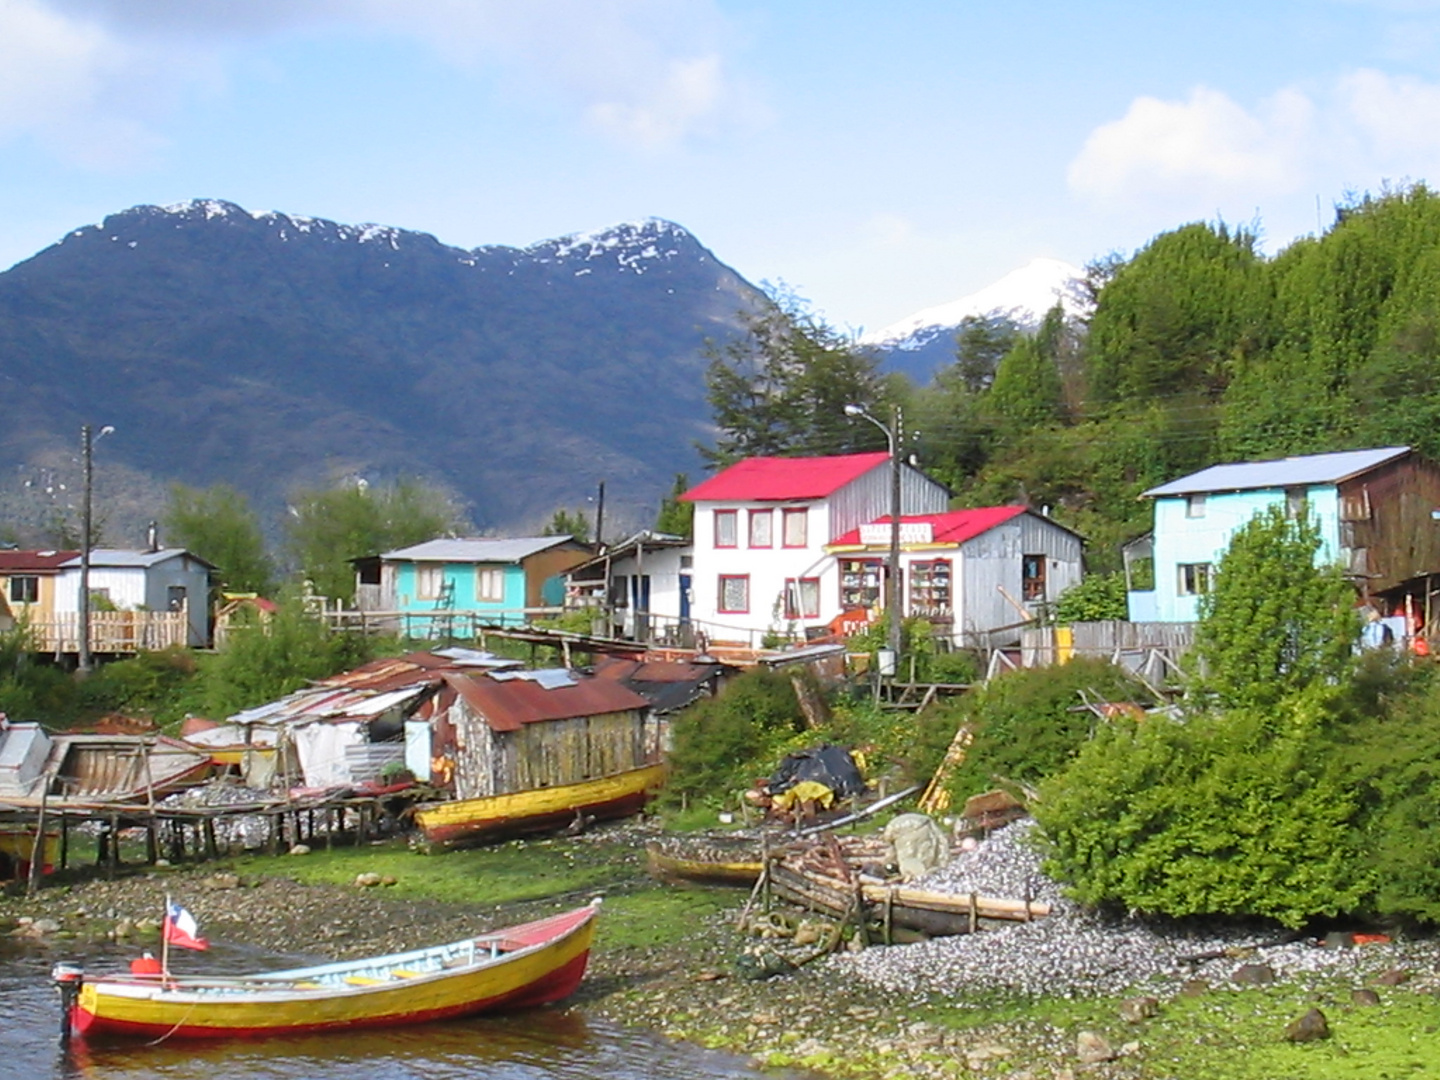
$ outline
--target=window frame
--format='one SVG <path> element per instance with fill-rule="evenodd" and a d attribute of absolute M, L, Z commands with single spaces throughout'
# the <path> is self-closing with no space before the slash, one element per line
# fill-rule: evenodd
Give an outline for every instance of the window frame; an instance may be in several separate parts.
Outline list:
<path fill-rule="evenodd" d="M 1185 518 L 1190 519 L 1202 519 L 1206 517 L 1206 493 L 1194 493 L 1185 496 Z"/>
<path fill-rule="evenodd" d="M 1021 600 L 1028 602 L 1044 602 L 1048 596 L 1048 557 L 1041 553 L 1022 553 L 1021 580 Z M 1032 566 L 1037 569 L 1038 573 L 1029 573 Z"/>
<path fill-rule="evenodd" d="M 782 509 L 782 523 L 781 544 L 784 549 L 802 549 L 808 547 L 808 507 L 788 507 Z M 801 522 L 802 539 L 800 543 L 790 543 L 790 523 L 793 519 Z"/>
<path fill-rule="evenodd" d="M 10 577 L 7 591 L 9 603 L 28 604 L 34 604 L 39 602 L 39 596 L 40 592 L 38 575 L 19 574 Z M 22 583 L 28 587 L 22 590 L 30 595 L 17 596 L 17 585 Z"/>
<path fill-rule="evenodd" d="M 1201 563 L 1176 563 L 1177 577 L 1177 596 L 1202 596 L 1214 590 L 1214 568 L 1212 563 L 1203 562 Z"/>
<path fill-rule="evenodd" d="M 415 594 L 417 600 L 438 600 L 443 590 L 445 581 L 445 566 L 441 563 L 428 563 L 420 562 L 415 564 Z"/>
<path fill-rule="evenodd" d="M 750 614 L 750 574 L 720 574 L 718 577 L 717 614 Z M 744 592 L 743 607 L 727 607 L 726 588 L 728 582 L 742 582 Z"/>
<path fill-rule="evenodd" d="M 475 590 L 476 599 L 478 603 L 503 603 L 505 599 L 505 570 L 502 565 L 476 565 Z M 486 591 L 486 579 L 498 580 L 499 586 L 499 591 L 498 595 Z"/>
<path fill-rule="evenodd" d="M 784 584 L 783 609 L 787 621 L 812 620 L 820 618 L 820 600 L 821 578 L 812 576 L 797 578 L 786 578 Z M 813 602 L 808 611 L 805 605 L 805 589 L 808 585 Z"/>
<path fill-rule="evenodd" d="M 715 549 L 734 549 L 738 547 L 738 509 L 718 509 L 713 512 L 713 540 Z M 728 522 L 730 531 L 730 543 L 722 542 L 722 522 Z"/>
<path fill-rule="evenodd" d="M 747 533 L 747 546 L 752 549 L 770 549 L 774 547 L 774 521 L 773 510 L 769 508 L 763 509 L 752 509 L 748 510 Z M 765 541 L 761 543 L 756 541 L 756 526 L 762 522 L 764 523 Z"/>

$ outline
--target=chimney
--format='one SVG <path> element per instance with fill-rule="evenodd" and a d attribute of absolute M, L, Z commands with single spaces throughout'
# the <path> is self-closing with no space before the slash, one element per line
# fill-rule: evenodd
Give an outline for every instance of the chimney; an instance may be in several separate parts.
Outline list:
<path fill-rule="evenodd" d="M 153 520 L 149 522 L 147 532 L 147 551 L 151 553 L 159 552 L 158 523 Z"/>

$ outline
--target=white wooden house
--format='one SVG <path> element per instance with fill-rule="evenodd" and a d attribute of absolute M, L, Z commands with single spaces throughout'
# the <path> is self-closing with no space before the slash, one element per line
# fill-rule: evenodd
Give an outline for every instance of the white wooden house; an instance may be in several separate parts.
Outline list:
<path fill-rule="evenodd" d="M 156 642 L 140 639 L 132 643 L 135 649 L 157 647 L 161 644 L 184 644 L 198 648 L 209 642 L 209 580 L 213 565 L 186 550 L 173 548 L 145 551 L 99 548 L 91 551 L 89 579 L 92 613 L 124 612 L 186 614 L 183 640 Z M 59 624 L 78 619 L 80 593 L 81 559 L 77 556 L 62 565 L 54 587 L 54 615 Z"/>

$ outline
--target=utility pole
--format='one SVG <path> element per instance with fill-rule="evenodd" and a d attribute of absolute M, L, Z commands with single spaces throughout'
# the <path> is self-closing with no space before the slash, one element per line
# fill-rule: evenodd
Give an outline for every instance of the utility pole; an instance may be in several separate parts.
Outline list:
<path fill-rule="evenodd" d="M 887 425 L 874 417 L 858 404 L 847 404 L 843 409 L 847 416 L 864 418 L 884 432 L 886 436 L 891 466 L 890 541 L 886 572 L 885 609 L 888 619 L 888 647 L 896 665 L 899 661 L 902 629 L 900 577 L 900 543 L 902 496 L 900 448 L 902 429 L 902 414 L 898 404 L 892 407 L 891 423 Z"/>
<path fill-rule="evenodd" d="M 92 456 L 93 444 L 91 424 L 83 424 L 81 430 L 82 473 L 83 473 L 81 559 L 78 605 L 79 638 L 78 647 L 78 670 L 81 675 L 89 674 L 93 665 L 90 642 L 90 589 L 89 585 L 91 554 L 93 470 Z"/>

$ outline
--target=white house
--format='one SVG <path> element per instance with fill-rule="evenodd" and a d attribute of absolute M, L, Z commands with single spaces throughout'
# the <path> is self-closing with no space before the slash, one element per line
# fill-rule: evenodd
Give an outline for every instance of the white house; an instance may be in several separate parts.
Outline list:
<path fill-rule="evenodd" d="M 91 551 L 89 581 L 93 610 L 104 608 L 123 611 L 187 612 L 188 630 L 186 645 L 205 646 L 209 639 L 209 574 L 214 568 L 210 563 L 183 549 L 140 551 L 100 548 Z M 77 557 L 64 563 L 56 580 L 54 610 L 57 616 L 76 616 L 79 610 L 81 558 Z"/>
<path fill-rule="evenodd" d="M 837 563 L 826 547 L 845 534 L 888 513 L 891 502 L 891 467 L 888 453 L 879 452 L 825 457 L 744 459 L 691 489 L 682 498 L 694 504 L 691 618 L 712 639 L 756 644 L 767 631 L 802 634 L 808 629 L 827 626 L 848 607 L 860 606 L 863 601 L 843 592 Z M 911 466 L 901 464 L 901 507 L 903 515 L 937 514 L 947 509 L 948 489 Z M 883 571 L 879 571 L 872 587 L 884 596 Z"/>
<path fill-rule="evenodd" d="M 939 637 L 948 637 L 957 648 L 1006 644 L 1019 638 L 1019 626 L 1083 577 L 1082 540 L 1075 532 L 1022 506 L 999 506 L 902 517 L 900 567 L 905 616 L 929 619 Z M 878 607 L 883 601 L 882 583 L 890 544 L 889 515 L 840 535 L 827 549 L 837 561 L 842 608 Z"/>
<path fill-rule="evenodd" d="M 609 547 L 601 554 L 572 569 L 567 576 L 567 604 L 582 604 L 605 612 L 608 621 L 603 633 L 640 641 L 688 642 L 692 595 L 693 552 L 691 542 L 682 537 L 645 530 Z"/>

